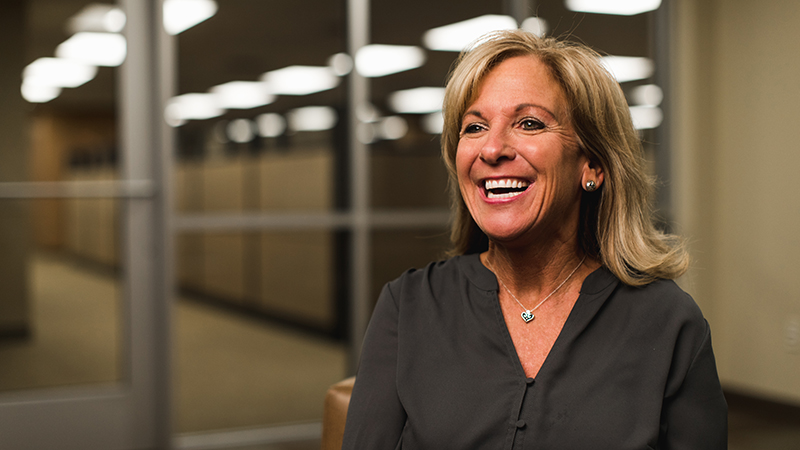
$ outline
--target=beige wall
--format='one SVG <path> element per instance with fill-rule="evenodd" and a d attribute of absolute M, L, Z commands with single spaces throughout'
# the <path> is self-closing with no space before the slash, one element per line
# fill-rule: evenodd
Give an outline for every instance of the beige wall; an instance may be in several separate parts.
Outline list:
<path fill-rule="evenodd" d="M 789 0 L 755 2 L 748 0 L 675 0 L 674 5 L 673 56 L 673 107 L 676 216 L 683 233 L 690 239 L 695 265 L 682 284 L 695 296 L 711 324 L 721 378 L 727 388 L 800 405 L 800 344 L 790 345 L 794 320 L 800 325 L 800 189 L 797 185 L 800 162 L 800 142 L 796 136 L 800 120 L 800 2 Z"/>

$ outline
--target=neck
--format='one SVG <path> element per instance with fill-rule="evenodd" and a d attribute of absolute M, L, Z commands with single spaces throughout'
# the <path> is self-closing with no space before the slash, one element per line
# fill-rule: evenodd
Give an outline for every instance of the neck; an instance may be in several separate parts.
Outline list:
<path fill-rule="evenodd" d="M 490 242 L 489 250 L 481 255 L 483 261 L 516 295 L 531 296 L 537 297 L 550 292 L 562 283 L 567 277 L 579 264 L 585 256 L 576 241 L 571 242 L 558 242 L 548 246 L 527 246 L 520 248 L 509 247 L 495 242 Z M 581 280 L 600 265 L 588 257 L 575 273 L 570 281 Z"/>

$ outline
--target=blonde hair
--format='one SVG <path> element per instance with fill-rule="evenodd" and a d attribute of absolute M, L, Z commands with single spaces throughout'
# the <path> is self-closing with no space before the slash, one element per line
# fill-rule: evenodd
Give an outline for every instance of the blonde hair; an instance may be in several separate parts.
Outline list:
<path fill-rule="evenodd" d="M 488 247 L 488 239 L 472 218 L 460 194 L 455 163 L 462 117 L 467 108 L 478 95 L 480 84 L 489 72 L 501 62 L 515 56 L 533 56 L 546 65 L 554 79 L 563 88 L 568 104 L 572 122 L 580 143 L 581 150 L 604 170 L 604 182 L 596 192 L 584 192 L 581 202 L 579 241 L 584 252 L 600 261 L 625 284 L 637 286 L 646 284 L 660 278 L 675 279 L 686 271 L 689 259 L 683 243 L 678 237 L 660 232 L 653 224 L 653 213 L 650 203 L 654 180 L 646 175 L 640 139 L 632 123 L 626 99 L 618 83 L 600 62 L 600 55 L 583 45 L 551 38 L 542 38 L 520 30 L 508 30 L 487 35 L 471 49 L 462 53 L 447 83 L 443 111 L 442 155 L 448 172 L 454 214 L 451 231 L 452 254 L 465 254 L 485 251 Z"/>

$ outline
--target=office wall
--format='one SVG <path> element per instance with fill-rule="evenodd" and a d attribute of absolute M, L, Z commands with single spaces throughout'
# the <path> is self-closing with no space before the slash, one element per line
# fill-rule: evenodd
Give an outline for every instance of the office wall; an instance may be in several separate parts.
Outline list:
<path fill-rule="evenodd" d="M 726 388 L 800 405 L 800 283 L 800 203 L 797 170 L 800 165 L 800 145 L 795 135 L 800 117 L 800 26 L 800 4 L 794 0 L 749 1 L 743 0 L 677 0 L 672 3 L 674 13 L 672 82 L 675 166 L 673 183 L 677 220 L 683 233 L 690 239 L 695 266 L 682 283 L 696 298 L 711 324 L 720 374 Z"/>

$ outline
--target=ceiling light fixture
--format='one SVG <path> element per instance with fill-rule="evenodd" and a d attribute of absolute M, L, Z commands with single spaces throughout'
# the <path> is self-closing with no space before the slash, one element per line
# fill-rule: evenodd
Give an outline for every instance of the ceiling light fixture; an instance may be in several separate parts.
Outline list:
<path fill-rule="evenodd" d="M 94 78 L 97 72 L 97 66 L 89 65 L 77 61 L 65 59 L 44 57 L 37 59 L 26 67 L 23 72 L 23 79 L 25 84 L 39 86 L 63 87 L 72 88 L 77 87 L 89 81 Z"/>
<path fill-rule="evenodd" d="M 110 32 L 115 33 L 123 31 L 126 21 L 126 15 L 122 10 L 110 4 L 92 3 L 84 7 L 76 14 L 68 19 L 67 28 L 70 34 L 82 32 Z"/>
<path fill-rule="evenodd" d="M 471 19 L 431 29 L 425 32 L 423 36 L 424 45 L 431 50 L 450 51 L 461 51 L 489 32 L 507 29 L 517 29 L 517 23 L 515 19 L 509 16 L 501 15 L 485 15 Z"/>
<path fill-rule="evenodd" d="M 222 115 L 225 111 L 217 104 L 217 98 L 214 94 L 202 93 L 190 93 L 174 97 L 169 101 L 165 112 L 167 122 L 171 124 L 181 124 L 187 120 L 204 120 Z"/>
<path fill-rule="evenodd" d="M 423 65 L 425 61 L 425 55 L 423 49 L 415 46 L 387 45 L 374 44 L 361 47 L 356 54 L 355 61 L 356 70 L 362 75 L 366 77 L 379 77 L 388 75 L 417 68 Z"/>
<path fill-rule="evenodd" d="M 329 67 L 319 66 L 302 66 L 296 65 L 268 72 L 262 75 L 261 80 L 267 83 L 270 92 L 279 95 L 305 95 L 331 89 L 339 85 L 340 79 Z"/>
<path fill-rule="evenodd" d="M 421 114 L 441 111 L 444 98 L 445 89 L 440 87 L 420 87 L 411 89 L 397 91 L 390 94 L 388 98 L 388 102 L 391 109 L 399 113 Z"/>
<path fill-rule="evenodd" d="M 165 0 L 163 4 L 163 17 L 164 27 L 167 33 L 171 35 L 176 35 L 210 18 L 215 15 L 218 9 L 217 3 L 213 0 Z"/>
<path fill-rule="evenodd" d="M 294 131 L 322 131 L 332 129 L 336 125 L 338 117 L 334 108 L 326 106 L 309 106 L 294 109 L 288 112 L 288 118 L 289 128 Z"/>
<path fill-rule="evenodd" d="M 230 109 L 248 109 L 266 105 L 275 101 L 275 96 L 270 93 L 267 85 L 263 82 L 243 81 L 232 81 L 211 88 L 210 92 L 217 96 L 217 103 L 221 108 Z"/>
<path fill-rule="evenodd" d="M 75 60 L 87 64 L 101 66 L 115 67 L 120 65 L 124 61 L 127 51 L 126 39 L 121 35 L 116 33 L 96 32 L 80 32 L 75 34 L 59 45 L 56 49 L 56 56 L 60 58 Z"/>
<path fill-rule="evenodd" d="M 634 15 L 658 9 L 662 0 L 565 0 L 565 6 L 572 11 L 618 15 Z"/>
<path fill-rule="evenodd" d="M 648 78 L 654 74 L 654 65 L 652 59 L 641 57 L 611 56 L 605 56 L 600 60 L 603 64 L 616 79 L 620 83 Z"/>

